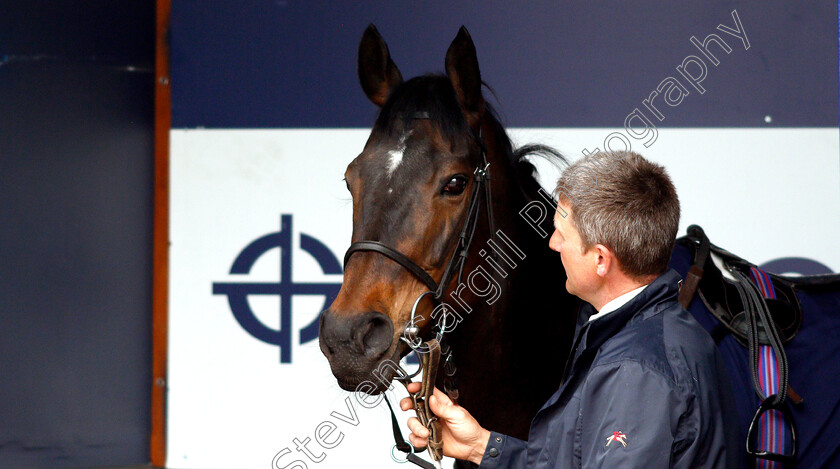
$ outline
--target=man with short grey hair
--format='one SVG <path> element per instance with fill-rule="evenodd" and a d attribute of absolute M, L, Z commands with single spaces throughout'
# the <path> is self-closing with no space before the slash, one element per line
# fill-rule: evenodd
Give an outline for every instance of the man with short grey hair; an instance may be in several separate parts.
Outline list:
<path fill-rule="evenodd" d="M 562 384 L 532 420 L 528 442 L 484 429 L 465 409 L 454 404 L 438 389 L 430 399 L 431 410 L 443 421 L 443 454 L 489 467 L 565 468 L 570 467 L 721 468 L 742 466 L 733 443 L 738 440 L 722 362 L 709 335 L 677 301 L 681 277 L 667 266 L 678 228 L 680 209 L 676 190 L 664 169 L 633 152 L 601 152 L 582 158 L 566 169 L 557 184 L 558 207 L 554 217 L 555 229 L 548 245 L 560 254 L 567 275 L 566 290 L 587 302 L 579 312 L 574 344 L 563 372 Z M 409 420 L 410 440 L 416 446 L 425 446 L 428 432 L 415 417 Z M 400 402 L 404 410 L 411 408 L 410 398 Z"/>

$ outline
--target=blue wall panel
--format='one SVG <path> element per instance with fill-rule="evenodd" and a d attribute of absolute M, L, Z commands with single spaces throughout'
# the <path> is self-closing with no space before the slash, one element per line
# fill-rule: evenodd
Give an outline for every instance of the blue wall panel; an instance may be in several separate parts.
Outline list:
<path fill-rule="evenodd" d="M 370 127 L 375 113 L 358 86 L 355 62 L 358 42 L 366 25 L 376 23 L 405 77 L 442 70 L 445 51 L 461 24 L 466 25 L 476 42 L 484 80 L 497 92 L 507 125 L 522 127 L 610 127 L 623 125 L 625 117 L 667 76 L 680 77 L 675 68 L 689 55 L 701 55 L 689 40 L 693 35 L 702 41 L 708 34 L 717 33 L 733 49 L 730 54 L 719 53 L 717 68 L 704 59 L 708 69 L 704 96 L 692 91 L 679 107 L 671 108 L 659 126 L 692 127 L 765 126 L 764 116 L 772 115 L 772 126 L 836 126 L 838 79 L 836 2 L 823 0 L 801 4 L 777 0 L 762 2 L 670 2 L 663 0 L 640 2 L 562 2 L 543 0 L 524 3 L 503 1 L 427 2 L 366 1 L 358 2 L 240 0 L 176 0 L 173 5 L 172 53 L 173 127 L 241 128 L 262 127 Z M 735 27 L 731 11 L 736 9 L 751 47 L 747 51 L 740 39 L 716 29 L 719 24 Z"/>

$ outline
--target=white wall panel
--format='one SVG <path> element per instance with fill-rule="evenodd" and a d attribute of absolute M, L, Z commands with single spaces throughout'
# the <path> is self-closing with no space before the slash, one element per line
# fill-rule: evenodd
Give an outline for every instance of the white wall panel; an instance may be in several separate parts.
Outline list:
<path fill-rule="evenodd" d="M 369 130 L 172 130 L 171 135 L 171 207 L 169 369 L 167 412 L 168 468 L 235 468 L 304 467 L 292 463 L 302 460 L 309 468 L 368 467 L 396 467 L 389 455 L 392 444 L 389 415 L 384 404 L 370 410 L 337 386 L 315 340 L 300 344 L 299 330 L 317 318 L 325 299 L 320 296 L 295 296 L 292 301 L 291 324 L 292 334 L 291 363 L 282 363 L 278 346 L 259 341 L 243 329 L 234 318 L 225 295 L 213 294 L 213 283 L 253 282 L 276 283 L 280 280 L 280 249 L 271 249 L 256 261 L 248 275 L 229 275 L 234 258 L 252 241 L 280 230 L 281 214 L 292 214 L 292 276 L 295 283 L 341 283 L 341 275 L 324 275 L 317 261 L 300 248 L 300 235 L 306 234 L 326 245 L 339 262 L 350 243 L 352 205 L 342 179 L 345 166 L 361 151 Z M 683 209 L 680 233 L 692 222 L 702 225 L 713 242 L 758 264 L 780 257 L 804 257 L 817 260 L 834 270 L 840 269 L 840 165 L 837 129 L 662 129 L 650 149 L 633 140 L 642 154 L 666 166 L 676 183 Z M 551 144 L 574 159 L 583 148 L 603 147 L 603 139 L 613 130 L 597 129 L 513 129 L 510 134 L 517 143 L 537 142 Z M 306 446 L 316 455 L 326 455 L 322 462 L 313 462 L 295 448 L 294 438 L 304 442 L 323 421 L 332 421 L 344 438 L 333 449 L 323 449 L 313 440 Z M 280 325 L 280 299 L 274 295 L 249 296 L 249 304 L 258 320 L 275 331 Z M 544 185 L 552 186 L 558 172 L 540 162 Z M 345 423 L 332 412 L 348 416 L 355 411 L 358 424 Z M 274 459 L 286 447 L 292 452 Z M 401 388 L 391 398 L 405 394 Z"/>

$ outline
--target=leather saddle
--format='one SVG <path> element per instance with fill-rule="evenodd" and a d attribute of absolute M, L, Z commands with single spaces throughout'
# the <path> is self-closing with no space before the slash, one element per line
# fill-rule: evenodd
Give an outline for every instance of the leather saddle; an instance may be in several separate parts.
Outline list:
<path fill-rule="evenodd" d="M 694 253 L 694 263 L 689 271 L 680 293 L 680 301 L 686 309 L 695 294 L 700 298 L 704 305 L 720 322 L 726 330 L 711 334 L 717 343 L 722 337 L 721 332 L 730 333 L 746 347 L 749 330 L 746 312 L 737 288 L 738 281 L 730 272 L 735 269 L 747 277 L 753 264 L 726 250 L 711 244 L 700 226 L 693 225 L 689 228 L 688 235 L 677 242 L 685 243 Z M 783 343 L 789 342 L 796 334 L 802 323 L 802 309 L 795 291 L 802 285 L 793 278 L 784 277 L 771 273 L 770 276 L 777 298 L 773 299 L 765 298 L 770 315 Z M 759 322 L 758 327 L 759 344 L 769 345 L 768 335 Z"/>

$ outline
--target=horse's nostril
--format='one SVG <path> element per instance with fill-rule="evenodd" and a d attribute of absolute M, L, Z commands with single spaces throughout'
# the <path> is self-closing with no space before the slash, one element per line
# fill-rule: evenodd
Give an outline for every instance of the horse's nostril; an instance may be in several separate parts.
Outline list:
<path fill-rule="evenodd" d="M 325 356 L 330 357 L 335 353 L 334 347 L 334 342 L 338 335 L 337 330 L 340 326 L 329 309 L 321 313 L 319 321 L 319 346 L 322 352 Z"/>
<path fill-rule="evenodd" d="M 323 354 L 331 359 L 335 358 L 344 359 L 348 353 L 350 357 L 362 355 L 369 358 L 377 358 L 390 348 L 394 329 L 390 318 L 384 314 L 377 312 L 370 312 L 358 314 L 344 314 L 339 316 L 329 309 L 321 314 L 319 329 L 319 346 Z"/>
<path fill-rule="evenodd" d="M 363 338 L 366 355 L 376 355 L 389 348 L 392 340 L 392 329 L 384 319 L 376 317 L 371 319 L 369 329 Z"/>
<path fill-rule="evenodd" d="M 393 327 L 388 317 L 381 313 L 372 312 L 362 316 L 354 333 L 354 340 L 360 352 L 369 357 L 376 357 L 388 349 L 391 345 L 393 331 Z"/>

